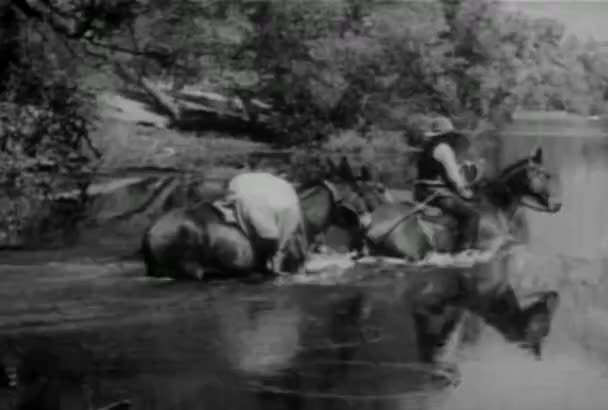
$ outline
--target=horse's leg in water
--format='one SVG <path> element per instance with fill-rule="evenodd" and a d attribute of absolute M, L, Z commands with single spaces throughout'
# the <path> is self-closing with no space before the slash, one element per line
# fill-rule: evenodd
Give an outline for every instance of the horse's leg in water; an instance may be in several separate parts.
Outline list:
<path fill-rule="evenodd" d="M 202 280 L 204 276 L 204 271 L 200 257 L 203 246 L 202 241 L 203 233 L 199 227 L 191 224 L 181 226 L 178 232 L 178 239 L 177 243 L 181 249 L 175 249 L 176 265 L 178 268 L 178 273 L 181 278 L 188 279 Z"/>
<path fill-rule="evenodd" d="M 144 263 L 146 267 L 146 275 L 152 277 L 159 277 L 163 276 L 172 277 L 186 276 L 184 266 L 186 259 L 183 255 L 191 245 L 190 232 L 190 221 L 184 222 L 182 215 L 177 218 L 173 215 L 162 218 L 145 233 L 142 242 L 141 250 Z"/>
<path fill-rule="evenodd" d="M 355 252 L 356 258 L 359 258 L 367 256 L 370 254 L 370 245 L 368 240 L 366 237 L 364 229 L 360 228 L 354 228 L 350 233 L 349 245 L 349 251 Z"/>
<path fill-rule="evenodd" d="M 438 207 L 451 215 L 457 220 L 458 226 L 458 230 L 455 243 L 454 251 L 459 252 L 473 249 L 477 247 L 478 234 L 480 221 L 480 217 L 475 207 L 475 205 L 455 196 L 441 196 L 429 202 L 432 205 Z"/>
<path fill-rule="evenodd" d="M 150 239 L 150 234 L 148 230 L 144 235 L 141 244 L 141 254 L 145 267 L 146 271 L 146 275 L 150 277 L 157 277 L 161 276 L 161 272 L 159 272 L 156 261 L 154 256 L 154 252 L 151 246 Z"/>

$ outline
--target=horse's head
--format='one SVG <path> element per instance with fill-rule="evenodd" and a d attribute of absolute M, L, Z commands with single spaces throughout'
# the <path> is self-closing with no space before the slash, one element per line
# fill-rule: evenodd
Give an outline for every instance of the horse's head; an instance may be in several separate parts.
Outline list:
<path fill-rule="evenodd" d="M 300 192 L 301 207 L 308 226 L 309 235 L 314 236 L 324 231 L 331 225 L 336 225 L 352 233 L 366 224 L 366 220 L 370 220 L 370 213 L 380 204 L 393 201 L 390 193 L 380 181 L 373 180 L 370 170 L 363 166 L 360 175 L 355 174 L 347 159 L 343 157 L 338 165 L 331 160 L 327 160 L 323 168 L 323 174 L 301 187 Z"/>
<path fill-rule="evenodd" d="M 385 203 L 390 203 L 394 202 L 391 194 L 384 184 L 379 178 L 375 178 L 370 170 L 367 166 L 362 166 L 359 175 L 355 174 L 348 160 L 344 156 L 337 167 L 331 160 L 327 160 L 329 172 L 326 174 L 328 182 L 335 187 L 335 197 L 336 201 L 335 214 L 335 222 L 343 228 L 350 230 L 367 225 L 370 219 L 370 214 L 379 206 Z"/>
<path fill-rule="evenodd" d="M 503 173 L 501 178 L 507 185 L 512 194 L 520 198 L 520 203 L 524 206 L 542 212 L 556 213 L 561 209 L 562 203 L 557 197 L 553 184 L 554 176 L 544 167 L 543 160 L 543 152 L 541 147 L 534 150 L 532 154 L 509 167 Z"/>

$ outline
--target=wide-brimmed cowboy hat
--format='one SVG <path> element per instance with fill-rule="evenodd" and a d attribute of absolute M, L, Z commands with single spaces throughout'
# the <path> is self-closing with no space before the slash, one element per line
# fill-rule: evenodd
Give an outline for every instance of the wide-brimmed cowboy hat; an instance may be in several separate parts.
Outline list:
<path fill-rule="evenodd" d="M 455 128 L 451 120 L 445 117 L 436 117 L 431 121 L 430 125 L 429 130 L 424 133 L 425 138 L 431 137 L 445 133 L 455 131 Z"/>

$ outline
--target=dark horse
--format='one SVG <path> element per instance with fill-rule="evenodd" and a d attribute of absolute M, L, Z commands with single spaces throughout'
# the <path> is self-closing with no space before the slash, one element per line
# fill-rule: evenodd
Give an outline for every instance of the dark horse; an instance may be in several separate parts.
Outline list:
<path fill-rule="evenodd" d="M 519 207 L 523 206 L 540 212 L 557 213 L 561 208 L 561 203 L 555 200 L 550 189 L 551 174 L 543 167 L 543 156 L 542 149 L 538 148 L 530 155 L 509 166 L 494 179 L 482 179 L 475 186 L 476 201 L 480 209 L 479 240 L 478 246 L 480 250 L 489 250 L 496 249 L 496 245 L 512 234 L 514 216 Z M 375 254 L 417 260 L 421 260 L 429 251 L 444 252 L 453 252 L 455 243 L 456 221 L 436 208 L 413 202 L 394 204 L 385 204 L 377 208 L 372 215 L 372 224 L 368 230 L 367 240 L 370 251 Z"/>
<path fill-rule="evenodd" d="M 254 272 L 265 272 L 265 262 L 257 245 L 235 224 L 227 221 L 211 202 L 201 202 L 189 207 L 175 209 L 163 215 L 146 230 L 142 243 L 142 252 L 148 276 L 169 276 L 177 278 L 201 279 L 206 272 L 220 273 L 232 276 L 242 276 Z M 349 231 L 359 228 L 359 213 L 372 208 L 374 203 L 386 202 L 378 197 L 390 195 L 380 185 L 364 178 L 355 176 L 347 160 L 343 157 L 339 166 L 330 161 L 325 177 L 310 183 L 300 189 L 299 196 L 307 242 L 311 243 L 317 235 L 324 233 L 331 225 L 335 224 Z M 291 262 L 301 267 L 304 259 Z M 367 169 L 362 169 L 362 176 L 371 175 Z"/>

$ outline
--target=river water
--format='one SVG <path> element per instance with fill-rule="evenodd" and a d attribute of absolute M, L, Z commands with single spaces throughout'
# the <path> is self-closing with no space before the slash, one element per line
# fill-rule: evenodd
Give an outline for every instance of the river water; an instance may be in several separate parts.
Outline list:
<path fill-rule="evenodd" d="M 458 376 L 453 369 L 420 365 L 411 312 L 411 296 L 421 291 L 411 275 L 404 278 L 396 268 L 358 284 L 326 286 L 316 283 L 283 285 L 247 283 L 188 284 L 146 280 L 140 264 L 119 262 L 114 259 L 85 259 L 55 251 L 52 264 L 40 257 L 11 255 L 12 264 L 0 265 L 0 347 L 11 341 L 87 351 L 93 370 L 88 383 L 96 405 L 129 397 L 138 409 L 315 409 L 319 408 L 487 410 L 536 409 L 600 409 L 608 407 L 608 292 L 604 255 L 608 240 L 608 137 L 601 124 L 584 120 L 519 122 L 503 133 L 499 161 L 502 167 L 542 144 L 548 167 L 558 175 L 564 206 L 558 215 L 542 215 L 528 210 L 529 243 L 519 248 L 509 265 L 513 276 L 533 286 L 559 289 L 562 298 L 542 362 L 533 360 L 488 327 L 484 327 L 477 343 L 458 349 L 451 359 L 458 367 L 461 384 L 449 386 Z M 0 410 L 10 409 L 11 394 L 0 390 Z M 62 353 L 63 361 L 76 361 L 77 353 Z M 11 356 L 11 347 L 5 347 L 5 356 Z"/>
<path fill-rule="evenodd" d="M 608 360 L 608 299 L 606 251 L 608 244 L 608 130 L 602 122 L 576 118 L 520 121 L 503 132 L 499 161 L 502 167 L 524 156 L 537 146 L 543 146 L 546 166 L 559 177 L 558 184 L 563 203 L 562 209 L 556 216 L 525 210 L 529 228 L 529 242 L 513 255 L 510 274 L 532 287 L 551 287 L 560 291 L 561 300 L 546 347 L 545 357 L 541 363 L 528 361 L 489 332 L 484 340 L 463 356 L 460 365 L 464 382 L 454 392 L 446 407 L 452 409 L 598 409 L 608 406 L 608 379 L 606 375 Z"/>
<path fill-rule="evenodd" d="M 608 136 L 600 121 L 573 120 L 567 121 L 528 121 L 517 124 L 505 131 L 502 140 L 501 162 L 503 166 L 524 155 L 538 145 L 543 146 L 547 167 L 559 176 L 564 206 L 559 215 L 555 216 L 528 212 L 531 237 L 530 243 L 537 252 L 550 253 L 558 253 L 585 258 L 594 258 L 603 254 L 608 244 L 608 186 L 606 182 L 608 175 Z"/>

